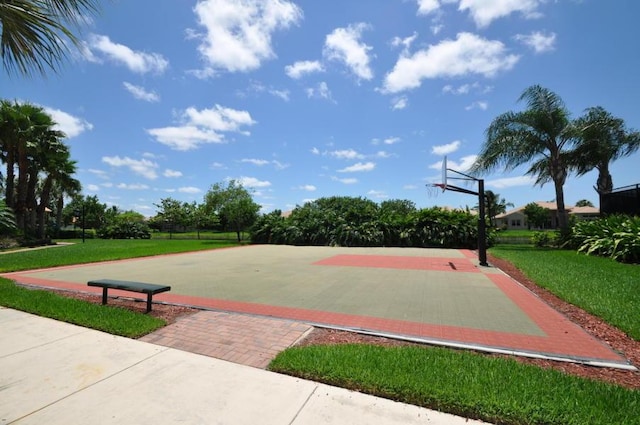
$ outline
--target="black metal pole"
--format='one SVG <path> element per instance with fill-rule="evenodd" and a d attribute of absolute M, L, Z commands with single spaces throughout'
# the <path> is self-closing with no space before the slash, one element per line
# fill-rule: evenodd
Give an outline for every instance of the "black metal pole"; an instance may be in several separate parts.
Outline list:
<path fill-rule="evenodd" d="M 486 223 L 485 204 L 484 183 L 484 179 L 478 179 L 479 214 L 478 223 L 478 248 L 479 264 L 482 266 L 488 266 L 487 258 L 486 235 Z"/>
<path fill-rule="evenodd" d="M 85 205 L 83 201 L 82 206 L 82 242 L 85 243 Z"/>

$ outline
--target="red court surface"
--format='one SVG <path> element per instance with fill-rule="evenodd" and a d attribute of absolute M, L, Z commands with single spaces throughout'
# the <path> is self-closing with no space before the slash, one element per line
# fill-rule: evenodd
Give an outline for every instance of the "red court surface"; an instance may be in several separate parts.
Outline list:
<path fill-rule="evenodd" d="M 246 264 L 249 253 L 256 259 L 261 252 L 272 255 L 267 262 L 289 264 L 287 270 L 296 271 L 286 279 L 300 279 L 329 270 L 336 270 L 344 281 L 356 284 L 359 270 L 368 273 L 366 278 L 368 285 L 386 269 L 396 273 L 409 273 L 420 278 L 423 286 L 441 285 L 434 296 L 445 296 L 442 291 L 466 289 L 461 282 L 470 280 L 472 285 L 486 284 L 515 306 L 539 331 L 499 331 L 473 326 L 452 326 L 445 321 L 400 320 L 379 315 L 334 311 L 330 308 L 316 309 L 270 303 L 248 302 L 246 297 L 242 299 L 225 299 L 212 296 L 196 296 L 188 293 L 189 281 L 175 286 L 171 292 L 154 296 L 154 302 L 174 303 L 214 310 L 290 319 L 316 325 L 354 330 L 419 341 L 432 344 L 535 357 L 542 357 L 611 367 L 632 368 L 627 360 L 549 306 L 523 286 L 493 267 L 480 267 L 473 252 L 464 250 L 410 251 L 406 250 L 378 249 L 370 251 L 353 249 L 314 251 L 315 259 L 308 256 L 298 260 L 289 250 L 283 258 L 265 249 L 242 248 L 233 250 Z M 100 293 L 100 289 L 86 286 L 82 279 L 93 266 L 123 272 L 133 266 L 140 268 L 147 259 L 135 259 L 115 262 L 4 274 L 3 276 L 23 284 L 88 292 Z M 174 261 L 187 263 L 190 268 L 197 268 L 200 260 L 211 262 L 221 252 L 214 250 L 204 254 L 179 254 L 152 258 L 165 264 Z M 478 308 L 489 312 L 494 307 L 489 299 L 478 299 Z M 137 297 L 131 292 L 110 291 L 110 296 Z M 370 302 L 365 292 L 352 302 Z M 145 282 L 160 282 L 160 277 L 149 275 Z M 232 269 L 232 257 L 224 257 L 228 267 Z M 249 270 L 258 266 L 242 264 Z M 173 280 L 177 282 L 181 276 L 174 276 Z"/>

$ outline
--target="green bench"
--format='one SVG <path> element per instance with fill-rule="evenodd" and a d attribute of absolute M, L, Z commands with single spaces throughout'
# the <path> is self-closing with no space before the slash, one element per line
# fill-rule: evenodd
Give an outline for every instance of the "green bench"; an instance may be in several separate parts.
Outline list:
<path fill-rule="evenodd" d="M 155 294 L 170 291 L 171 287 L 166 285 L 161 285 L 138 282 L 126 281 L 107 279 L 100 279 L 98 280 L 93 280 L 88 282 L 88 286 L 103 288 L 102 299 L 102 303 L 103 305 L 107 304 L 107 293 L 109 289 L 114 289 L 148 294 L 147 295 L 147 303 L 146 312 L 149 313 L 152 308 L 152 296 Z"/>

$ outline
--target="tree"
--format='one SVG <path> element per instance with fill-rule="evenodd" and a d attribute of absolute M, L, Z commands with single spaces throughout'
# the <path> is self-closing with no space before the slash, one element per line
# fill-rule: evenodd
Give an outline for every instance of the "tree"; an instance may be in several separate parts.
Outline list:
<path fill-rule="evenodd" d="M 627 129 L 623 120 L 615 117 L 603 108 L 598 106 L 587 109 L 583 116 L 575 120 L 574 125 L 577 135 L 577 144 L 569 157 L 570 166 L 576 171 L 579 176 L 583 175 L 594 169 L 598 169 L 598 176 L 595 188 L 599 195 L 611 192 L 613 188 L 612 176 L 609 171 L 609 164 L 618 159 L 632 154 L 640 148 L 640 132 Z"/>
<path fill-rule="evenodd" d="M 549 215 L 550 213 L 549 209 L 545 208 L 533 202 L 526 205 L 524 209 L 524 213 L 527 218 L 528 224 L 528 228 L 530 229 L 532 225 L 537 228 L 544 228 L 549 219 Z"/>
<path fill-rule="evenodd" d="M 513 203 L 507 202 L 504 198 L 500 198 L 500 195 L 490 190 L 486 190 L 484 194 L 486 214 L 488 218 L 489 217 L 491 225 L 494 227 L 496 226 L 495 221 L 495 217 L 498 215 L 506 212 L 506 208 L 509 206 L 513 207 L 515 205 Z M 476 211 L 478 208 L 476 205 Z"/>
<path fill-rule="evenodd" d="M 562 99 L 555 93 L 537 84 L 526 89 L 518 100 L 527 102 L 527 109 L 520 112 L 507 112 L 495 118 L 486 131 L 486 140 L 477 159 L 470 169 L 475 173 L 484 173 L 502 167 L 507 170 L 512 170 L 521 165 L 533 162 L 525 174 L 536 176 L 536 184 L 543 185 L 550 181 L 554 183 L 559 227 L 566 232 L 568 228 L 568 216 L 565 208 L 563 187 L 568 174 L 568 166 L 565 155 L 575 136 L 572 129 L 568 111 Z"/>
<path fill-rule="evenodd" d="M 6 205 L 4 201 L 0 199 L 0 235 L 12 234 L 17 228 L 15 222 L 15 218 L 12 210 L 8 207 Z"/>
<path fill-rule="evenodd" d="M 255 222 L 258 217 L 258 213 L 261 207 L 253 201 L 251 193 L 235 180 L 230 180 L 225 188 L 222 183 L 217 183 L 212 186 L 205 196 L 205 202 L 207 213 L 217 215 L 225 228 L 236 232 L 238 241 L 241 242 L 242 238 L 242 232 L 247 229 Z"/>
<path fill-rule="evenodd" d="M 77 28 L 85 21 L 87 16 L 95 14 L 98 10 L 98 2 L 94 0 L 0 0 L 0 54 L 4 67 L 9 74 L 14 73 L 30 76 L 35 71 L 44 75 L 47 69 L 56 70 L 66 57 L 71 45 L 79 46 L 79 41 L 70 29 L 64 26 L 69 24 Z"/>
<path fill-rule="evenodd" d="M 172 198 L 161 199 L 160 204 L 154 204 L 158 209 L 157 219 L 165 223 L 169 228 L 170 240 L 177 225 L 184 226 L 187 220 L 187 213 L 183 204 L 179 201 Z"/>
<path fill-rule="evenodd" d="M 590 201 L 586 199 L 583 199 L 576 202 L 576 207 L 594 207 L 593 203 Z"/>
<path fill-rule="evenodd" d="M 90 196 L 84 196 L 80 195 L 72 199 L 63 209 L 63 225 L 77 224 L 84 207 L 84 216 L 85 228 L 99 229 L 105 225 L 109 217 L 114 217 L 119 214 L 117 207 L 107 208 L 106 204 L 101 203 L 96 195 Z"/>

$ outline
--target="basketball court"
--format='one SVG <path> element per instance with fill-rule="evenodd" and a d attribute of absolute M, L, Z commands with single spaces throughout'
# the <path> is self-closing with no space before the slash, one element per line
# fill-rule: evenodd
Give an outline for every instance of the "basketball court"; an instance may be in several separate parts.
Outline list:
<path fill-rule="evenodd" d="M 189 305 L 207 309 L 289 319 L 320 326 L 347 329 L 441 345 L 623 368 L 633 368 L 625 359 L 543 302 L 527 289 L 496 268 L 479 266 L 475 252 L 464 250 L 402 248 L 349 248 L 255 245 L 249 246 L 5 274 L 3 276 L 24 284 L 99 293 L 101 288 L 90 288 L 85 284 L 90 280 L 105 278 L 171 285 L 171 292 L 156 295 L 153 301 Z M 109 291 L 112 296 L 137 297 L 130 292 Z"/>

